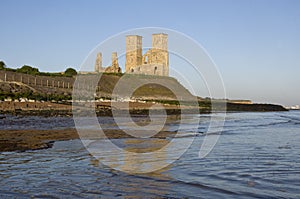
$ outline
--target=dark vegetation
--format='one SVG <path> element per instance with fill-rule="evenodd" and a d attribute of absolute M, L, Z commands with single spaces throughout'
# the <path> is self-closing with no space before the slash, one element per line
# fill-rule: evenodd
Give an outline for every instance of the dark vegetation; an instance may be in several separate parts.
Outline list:
<path fill-rule="evenodd" d="M 34 92 L 33 90 L 29 89 L 24 89 L 24 86 L 22 89 L 18 90 L 14 90 L 13 92 L 10 90 L 5 89 L 6 84 L 4 87 L 3 84 L 0 84 L 1 85 L 0 92 L 0 100 L 2 101 L 5 99 L 9 98 L 13 100 L 18 100 L 21 98 L 25 98 L 38 101 L 53 101 L 62 102 L 67 101 L 72 99 L 72 97 L 71 95 L 67 95 L 55 93 L 48 93 Z M 14 84 L 13 87 L 19 86 Z"/>
<path fill-rule="evenodd" d="M 2 70 L 16 72 L 33 75 L 48 76 L 66 77 L 71 77 L 77 75 L 77 71 L 76 70 L 72 68 L 68 68 L 63 72 L 52 72 L 54 73 L 46 72 L 40 72 L 39 69 L 28 65 L 24 65 L 20 68 L 15 69 L 7 67 L 4 61 L 0 61 L 0 70 Z"/>
<path fill-rule="evenodd" d="M 67 68 L 65 72 L 64 71 L 64 75 L 68 77 L 72 77 L 77 75 L 77 71 L 75 69 L 71 68 Z"/>

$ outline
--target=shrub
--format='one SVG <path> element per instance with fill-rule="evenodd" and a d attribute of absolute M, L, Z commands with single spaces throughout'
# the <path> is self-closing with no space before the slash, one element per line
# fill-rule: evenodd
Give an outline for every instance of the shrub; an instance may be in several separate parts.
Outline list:
<path fill-rule="evenodd" d="M 36 68 L 26 65 L 25 65 L 20 68 L 16 70 L 18 72 L 28 74 L 34 75 L 38 75 L 39 74 L 39 70 Z"/>
<path fill-rule="evenodd" d="M 77 75 L 77 71 L 75 69 L 71 68 L 67 68 L 65 72 L 64 73 L 65 76 L 70 77 Z"/>

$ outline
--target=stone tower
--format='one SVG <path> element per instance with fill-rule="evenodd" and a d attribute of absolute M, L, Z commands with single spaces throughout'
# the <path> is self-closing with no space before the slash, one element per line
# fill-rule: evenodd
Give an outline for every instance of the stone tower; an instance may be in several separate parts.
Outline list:
<path fill-rule="evenodd" d="M 126 56 L 125 71 L 128 72 L 134 67 L 142 65 L 142 57 L 143 59 L 142 52 L 142 36 L 134 35 L 130 35 L 126 36 Z"/>
<path fill-rule="evenodd" d="M 168 76 L 169 74 L 169 63 L 168 44 L 168 35 L 163 33 L 158 33 L 160 34 L 153 34 L 152 36 L 152 40 L 151 59 L 151 64 L 155 64 L 160 65 L 163 67 L 163 76 Z"/>
<path fill-rule="evenodd" d="M 95 72 L 102 72 L 102 68 L 103 70 L 102 65 L 102 53 L 98 53 L 96 59 L 95 65 L 94 68 Z"/>

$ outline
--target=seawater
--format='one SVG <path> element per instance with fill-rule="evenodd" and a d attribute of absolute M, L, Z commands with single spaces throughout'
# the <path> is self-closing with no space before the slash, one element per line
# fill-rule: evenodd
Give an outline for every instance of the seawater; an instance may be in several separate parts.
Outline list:
<path fill-rule="evenodd" d="M 201 160 L 198 156 L 209 120 L 210 115 L 191 115 L 190 124 L 186 124 L 185 131 L 189 136 L 195 136 L 194 142 L 182 157 L 165 168 L 158 171 L 146 174 L 129 174 L 116 170 L 104 165 L 90 154 L 79 140 L 63 141 L 56 142 L 51 149 L 21 152 L 0 152 L 0 198 L 7 198 L 153 198 L 300 198 L 300 111 L 291 111 L 289 112 L 252 113 L 227 113 L 224 129 L 216 145 L 210 154 Z M 42 129 L 75 127 L 72 118 L 62 117 L 49 118 L 8 116 L 0 121 L 0 129 Z M 112 118 L 102 117 L 98 119 L 109 128 L 115 128 Z M 201 118 L 198 130 L 194 135 L 189 134 L 191 128 L 199 124 L 193 124 L 193 118 Z M 176 130 L 179 121 L 175 118 L 166 124 L 170 130 Z M 134 143 L 130 138 L 113 140 L 121 146 L 126 147 L 126 142 Z M 151 157 L 148 161 L 155 162 L 155 158 Z M 136 120 L 144 120 L 144 117 L 137 117 Z M 184 137 L 175 139 L 188 139 Z M 173 155 L 168 153 L 166 157 Z"/>

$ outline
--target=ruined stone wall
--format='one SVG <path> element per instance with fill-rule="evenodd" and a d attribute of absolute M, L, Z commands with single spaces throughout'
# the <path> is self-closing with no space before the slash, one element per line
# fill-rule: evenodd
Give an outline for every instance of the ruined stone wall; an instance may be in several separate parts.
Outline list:
<path fill-rule="evenodd" d="M 153 75 L 168 76 L 169 74 L 169 65 L 168 42 L 168 35 L 166 34 L 161 33 L 159 34 L 153 34 L 152 37 L 152 49 L 148 50 L 142 57 L 141 64 L 139 58 L 136 53 L 128 52 L 127 50 L 131 50 L 135 48 L 131 46 L 134 42 L 130 42 L 133 41 L 133 38 L 140 37 L 138 36 L 127 36 L 126 44 L 126 72 L 129 73 L 144 74 L 149 75 Z M 140 65 L 136 62 L 131 60 L 139 60 Z"/>
<path fill-rule="evenodd" d="M 117 52 L 113 52 L 112 55 L 112 65 L 106 68 L 105 71 L 105 72 L 110 73 L 121 73 L 121 68 L 119 66 Z"/>
<path fill-rule="evenodd" d="M 129 71 L 127 73 L 133 74 L 137 74 L 152 75 L 165 76 L 166 67 L 164 65 L 154 64 L 142 64 L 144 65 L 137 66 L 133 68 Z"/>
<path fill-rule="evenodd" d="M 112 67 L 114 68 L 118 68 L 119 66 L 117 52 L 113 52 L 112 55 Z"/>
<path fill-rule="evenodd" d="M 94 68 L 95 72 L 102 72 L 106 69 L 102 67 L 102 54 L 100 51 L 97 55 L 95 64 Z"/>
<path fill-rule="evenodd" d="M 126 36 L 126 52 L 125 73 L 132 73 L 150 75 L 169 76 L 169 65 L 168 42 L 168 34 L 158 33 L 160 34 L 152 34 L 152 49 L 148 50 L 143 56 L 142 51 L 142 37 L 137 35 L 130 35 Z M 102 68 L 102 54 L 98 53 L 95 66 L 95 71 L 98 72 L 119 73 L 121 72 L 121 68 L 119 66 L 118 62 L 117 53 L 113 51 L 112 56 L 112 65 L 106 68 Z"/>

